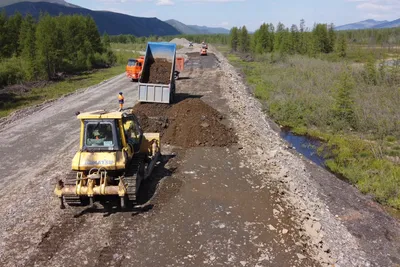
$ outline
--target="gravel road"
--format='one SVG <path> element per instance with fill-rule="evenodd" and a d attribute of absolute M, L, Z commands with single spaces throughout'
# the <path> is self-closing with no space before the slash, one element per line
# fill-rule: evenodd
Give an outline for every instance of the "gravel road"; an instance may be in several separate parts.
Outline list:
<path fill-rule="evenodd" d="M 58 200 L 53 194 L 55 181 L 70 171 L 71 160 L 78 147 L 79 123 L 74 112 L 98 109 L 116 110 L 118 106 L 117 97 L 119 91 L 124 92 L 127 107 L 133 107 L 136 102 L 137 86 L 122 74 L 100 84 L 38 107 L 20 112 L 0 124 L 0 171 L 3 175 L 0 180 L 0 266 L 272 266 L 375 266 L 395 266 L 399 261 L 399 225 L 378 206 L 345 183 L 291 151 L 262 112 L 260 104 L 255 100 L 237 72 L 218 51 L 210 47 L 208 56 L 199 57 L 200 45 L 188 49 L 187 40 L 174 40 L 185 47 L 178 52 L 186 57 L 187 64 L 177 83 L 177 92 L 182 97 L 199 97 L 226 117 L 225 123 L 234 129 L 239 139 L 239 143 L 228 147 L 197 147 L 188 149 L 166 145 L 162 146 L 163 162 L 156 169 L 151 179 L 144 184 L 141 190 L 145 204 L 141 209 L 125 212 L 108 207 L 95 210 L 80 208 L 60 210 Z"/>

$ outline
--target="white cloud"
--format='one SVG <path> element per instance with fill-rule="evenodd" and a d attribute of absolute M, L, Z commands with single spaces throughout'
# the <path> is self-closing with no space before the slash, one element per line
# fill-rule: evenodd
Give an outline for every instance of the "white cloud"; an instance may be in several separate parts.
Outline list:
<path fill-rule="evenodd" d="M 221 22 L 220 26 L 228 26 L 229 24 L 229 22 L 223 21 L 225 22 Z"/>
<path fill-rule="evenodd" d="M 143 2 L 151 2 L 154 0 L 94 0 L 97 2 L 108 3 L 117 4 L 122 3 L 126 3 Z"/>
<path fill-rule="evenodd" d="M 400 0 L 346 0 L 349 2 L 353 2 L 357 3 L 356 8 L 361 11 L 365 13 L 365 17 L 372 18 L 397 18 L 400 14 Z"/>
<path fill-rule="evenodd" d="M 175 3 L 170 0 L 157 0 L 156 5 L 175 5 L 173 4 Z"/>
<path fill-rule="evenodd" d="M 233 2 L 244 2 L 248 0 L 183 0 L 183 2 L 195 2 L 199 3 L 212 2 L 224 3 Z"/>

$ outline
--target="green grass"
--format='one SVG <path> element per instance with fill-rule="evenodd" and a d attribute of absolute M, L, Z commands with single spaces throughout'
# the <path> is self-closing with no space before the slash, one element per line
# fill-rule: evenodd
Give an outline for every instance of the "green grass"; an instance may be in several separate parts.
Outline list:
<path fill-rule="evenodd" d="M 327 160 L 326 164 L 330 170 L 345 177 L 359 188 L 361 192 L 372 194 L 376 200 L 400 210 L 400 114 L 397 110 L 400 105 L 400 90 L 396 81 L 396 73 L 392 74 L 392 70 L 386 72 L 382 79 L 377 76 L 376 83 L 372 83 L 369 74 L 379 75 L 373 71 L 362 68 L 350 68 L 343 62 L 334 62 L 321 59 L 313 59 L 301 56 L 290 56 L 286 58 L 281 58 L 277 55 L 257 55 L 254 62 L 244 62 L 236 55 L 229 53 L 229 49 L 221 49 L 232 64 L 241 68 L 245 74 L 247 83 L 253 88 L 254 95 L 260 100 L 271 118 L 281 125 L 289 127 L 297 134 L 308 135 L 322 140 L 324 144 L 319 150 Z M 348 103 L 351 112 L 339 104 Z M 339 94 L 340 90 L 348 92 L 349 96 Z M 353 115 L 346 117 L 342 114 Z"/>
<path fill-rule="evenodd" d="M 337 62 L 346 61 L 350 63 L 367 63 L 369 58 L 373 58 L 374 60 L 379 62 L 391 58 L 400 58 L 400 50 L 394 49 L 389 49 L 384 47 L 378 46 L 369 46 L 365 45 L 349 44 L 346 57 L 344 59 L 339 57 L 337 53 L 324 54 L 320 54 L 318 57 L 325 60 L 332 62 Z"/>
<path fill-rule="evenodd" d="M 103 69 L 90 73 L 84 73 L 80 75 L 69 78 L 64 81 L 53 84 L 40 88 L 34 88 L 30 91 L 21 95 L 16 96 L 13 102 L 7 104 L 0 109 L 0 117 L 4 117 L 8 115 L 12 112 L 22 108 L 28 107 L 33 105 L 43 103 L 44 101 L 58 98 L 64 95 L 75 91 L 81 88 L 84 88 L 95 85 L 107 79 L 111 78 L 124 72 L 125 70 L 125 65 L 119 65 L 107 69 Z"/>

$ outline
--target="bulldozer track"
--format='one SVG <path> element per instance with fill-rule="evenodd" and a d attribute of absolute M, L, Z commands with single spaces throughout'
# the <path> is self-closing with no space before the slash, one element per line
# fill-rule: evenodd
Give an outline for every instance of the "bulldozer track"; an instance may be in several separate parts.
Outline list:
<path fill-rule="evenodd" d="M 81 206 L 85 204 L 86 202 L 84 198 L 85 197 L 78 196 L 74 196 L 68 195 L 70 196 L 64 196 L 64 201 L 70 206 Z M 73 186 L 76 185 L 76 173 L 77 172 L 71 171 L 67 176 L 64 183 L 66 186 L 71 185 Z"/>
<path fill-rule="evenodd" d="M 139 188 L 141 180 L 144 178 L 144 166 L 145 154 L 141 153 L 139 153 L 134 155 L 129 166 L 125 175 L 124 180 L 128 185 L 127 190 L 127 197 L 130 202 L 135 201 L 137 201 L 137 189 Z"/>

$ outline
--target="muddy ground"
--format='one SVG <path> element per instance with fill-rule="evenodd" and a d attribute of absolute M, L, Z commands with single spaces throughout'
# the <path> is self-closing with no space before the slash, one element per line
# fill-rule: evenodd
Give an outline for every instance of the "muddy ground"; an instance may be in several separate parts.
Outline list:
<path fill-rule="evenodd" d="M 0 127 L 0 171 L 3 175 L 0 182 L 0 266 L 249 266 L 322 266 L 332 264 L 336 266 L 395 266 L 399 258 L 399 225 L 367 197 L 360 195 L 354 188 L 290 151 L 274 130 L 258 104 L 233 68 L 222 55 L 210 47 L 208 56 L 199 57 L 200 45 L 190 48 L 184 43 L 185 48 L 180 51 L 188 60 L 177 84 L 178 102 L 199 99 L 224 115 L 220 122 L 233 131 L 238 141 L 224 145 L 190 146 L 173 142 L 162 144 L 163 159 L 152 176 L 143 186 L 140 199 L 142 207 L 126 213 L 111 205 L 94 209 L 80 208 L 60 210 L 58 200 L 53 194 L 55 181 L 69 172 L 72 157 L 78 146 L 79 122 L 75 117 L 75 112 L 104 108 L 117 110 L 118 106 L 117 97 L 119 91 L 124 91 L 126 106 L 133 107 L 137 99 L 137 86 L 122 74 L 99 85 L 50 103 L 14 115 Z M 164 112 L 160 106 L 156 106 L 146 114 L 155 117 Z M 194 127 L 200 123 L 193 121 Z"/>

